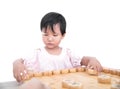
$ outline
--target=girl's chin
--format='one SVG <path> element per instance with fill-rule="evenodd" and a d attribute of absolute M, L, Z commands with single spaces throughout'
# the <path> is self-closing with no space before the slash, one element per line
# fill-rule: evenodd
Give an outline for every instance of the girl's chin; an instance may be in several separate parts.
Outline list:
<path fill-rule="evenodd" d="M 46 48 L 50 49 L 54 49 L 55 47 L 50 46 L 46 46 Z"/>
<path fill-rule="evenodd" d="M 46 46 L 47 49 L 53 49 L 58 47 L 50 46 Z"/>

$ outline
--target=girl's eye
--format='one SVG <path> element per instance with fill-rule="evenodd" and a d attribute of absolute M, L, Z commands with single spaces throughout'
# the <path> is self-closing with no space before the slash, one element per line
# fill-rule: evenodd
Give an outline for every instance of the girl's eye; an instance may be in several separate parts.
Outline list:
<path fill-rule="evenodd" d="M 49 36 L 46 34 L 44 34 L 44 36 Z"/>
<path fill-rule="evenodd" d="M 52 35 L 55 36 L 59 36 L 56 34 Z"/>
<path fill-rule="evenodd" d="M 47 36 L 49 35 L 44 33 L 43 36 Z"/>

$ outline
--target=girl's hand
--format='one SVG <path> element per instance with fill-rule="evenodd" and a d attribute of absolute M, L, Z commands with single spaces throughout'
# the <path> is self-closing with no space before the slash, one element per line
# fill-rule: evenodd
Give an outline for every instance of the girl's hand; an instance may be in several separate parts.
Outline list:
<path fill-rule="evenodd" d="M 93 69 L 99 71 L 97 72 L 101 72 L 103 69 L 101 65 L 98 60 L 94 57 L 90 58 L 90 59 L 88 63 L 87 68 Z"/>
<path fill-rule="evenodd" d="M 13 73 L 14 77 L 18 82 L 22 82 L 23 80 L 23 78 L 25 78 L 27 74 L 27 71 L 23 62 L 23 59 L 19 59 L 13 62 Z"/>

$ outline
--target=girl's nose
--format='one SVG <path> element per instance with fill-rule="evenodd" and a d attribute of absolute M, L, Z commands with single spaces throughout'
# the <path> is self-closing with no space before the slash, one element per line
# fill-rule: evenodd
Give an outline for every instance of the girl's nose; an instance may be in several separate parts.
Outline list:
<path fill-rule="evenodd" d="M 48 39 L 48 41 L 52 41 L 53 40 L 53 36 L 49 36 Z"/>

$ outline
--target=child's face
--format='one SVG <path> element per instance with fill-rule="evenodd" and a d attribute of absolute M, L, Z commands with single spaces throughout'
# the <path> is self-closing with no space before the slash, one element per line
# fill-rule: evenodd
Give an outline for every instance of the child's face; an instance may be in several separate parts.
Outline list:
<path fill-rule="evenodd" d="M 60 29 L 60 25 L 58 24 L 54 25 L 53 26 L 54 33 L 49 26 L 48 26 L 46 30 L 45 29 L 44 27 L 42 30 L 42 37 L 43 41 L 47 48 L 52 49 L 57 48 L 59 45 L 64 36 L 64 35 L 61 34 Z"/>

